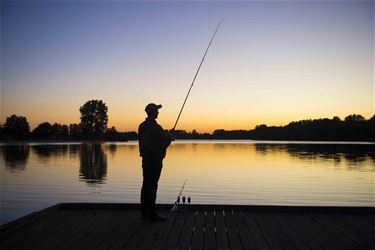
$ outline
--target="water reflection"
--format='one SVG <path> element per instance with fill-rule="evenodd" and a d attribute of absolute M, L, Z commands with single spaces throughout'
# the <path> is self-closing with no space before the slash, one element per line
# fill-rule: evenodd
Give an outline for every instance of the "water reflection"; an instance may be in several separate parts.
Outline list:
<path fill-rule="evenodd" d="M 28 159 L 29 158 L 30 146 L 26 144 L 21 144 L 17 145 L 10 145 L 3 147 L 2 148 L 3 158 L 5 162 L 5 166 L 8 171 L 12 173 L 17 173 L 22 171 L 25 170 Z"/>
<path fill-rule="evenodd" d="M 331 160 L 338 164 L 343 161 L 347 162 L 349 167 L 352 166 L 369 166 L 364 162 L 370 161 L 372 166 L 370 170 L 375 170 L 375 145 L 347 144 L 274 144 L 256 143 L 255 146 L 257 153 L 264 155 L 285 152 L 291 157 L 296 157 L 302 160 L 320 161 L 323 160 Z"/>
<path fill-rule="evenodd" d="M 117 149 L 117 145 L 115 144 L 109 144 L 108 147 L 111 154 L 111 155 L 115 155 Z"/>
<path fill-rule="evenodd" d="M 315 161 L 318 163 L 322 161 L 331 161 L 336 165 L 341 165 L 345 166 L 349 169 L 353 169 L 369 171 L 375 171 L 375 145 L 371 144 L 306 144 L 284 143 L 235 143 L 227 142 L 223 143 L 205 142 L 177 143 L 172 144 L 172 152 L 180 154 L 183 158 L 190 152 L 194 152 L 198 151 L 204 155 L 213 154 L 213 157 L 220 157 L 226 152 L 234 152 L 233 157 L 233 161 L 241 155 L 249 155 L 248 153 L 252 151 L 259 155 L 274 157 L 281 154 L 285 154 L 289 157 L 305 161 Z M 26 165 L 30 156 L 30 151 L 37 156 L 38 161 L 46 162 L 56 160 L 56 158 L 63 159 L 78 160 L 80 165 L 79 179 L 91 184 L 105 183 L 107 176 L 107 151 L 111 156 L 115 157 L 122 145 L 120 144 L 110 143 L 112 144 L 69 144 L 37 145 L 29 146 L 28 144 L 6 145 L 0 146 L 1 154 L 5 165 L 5 169 L 10 172 L 20 172 L 26 169 Z M 138 150 L 137 144 L 130 144 L 125 147 L 130 150 Z"/>
<path fill-rule="evenodd" d="M 69 145 L 65 144 L 61 144 L 63 145 L 42 145 L 34 146 L 32 147 L 32 151 L 37 155 L 39 160 L 45 162 L 57 157 L 66 157 L 69 151 Z"/>
<path fill-rule="evenodd" d="M 80 179 L 86 182 L 87 184 L 92 185 L 105 183 L 107 172 L 107 155 L 103 150 L 101 144 L 82 144 L 80 150 Z"/>

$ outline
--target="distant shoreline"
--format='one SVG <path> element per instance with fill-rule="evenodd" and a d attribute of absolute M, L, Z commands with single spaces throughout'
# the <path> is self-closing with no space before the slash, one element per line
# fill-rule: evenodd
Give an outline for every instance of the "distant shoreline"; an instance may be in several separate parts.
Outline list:
<path fill-rule="evenodd" d="M 324 144 L 328 143 L 337 144 L 364 144 L 375 145 L 375 142 L 371 141 L 351 141 L 329 140 L 288 140 L 266 139 L 268 140 L 261 139 L 255 140 L 257 139 L 176 139 L 175 142 L 198 141 L 210 141 L 214 142 L 237 141 L 252 141 L 261 143 L 265 142 L 280 143 L 302 143 L 300 144 L 308 143 L 317 144 L 321 143 Z M 139 140 L 84 140 L 80 139 L 74 140 L 70 139 L 63 140 L 65 139 L 55 140 L 57 139 L 49 140 L 0 140 L 0 144 L 19 144 L 34 143 L 47 144 L 70 143 L 115 143 L 132 142 L 136 142 Z"/>

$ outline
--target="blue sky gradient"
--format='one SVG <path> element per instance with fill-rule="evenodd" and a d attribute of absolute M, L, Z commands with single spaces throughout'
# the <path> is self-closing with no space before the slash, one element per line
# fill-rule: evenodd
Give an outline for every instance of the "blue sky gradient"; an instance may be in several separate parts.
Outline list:
<path fill-rule="evenodd" d="M 135 130 L 144 117 L 143 107 L 150 102 L 162 103 L 164 107 L 159 119 L 165 128 L 172 127 L 192 79 L 213 32 L 221 17 L 225 19 L 208 54 L 179 124 L 180 129 L 204 131 L 211 131 L 216 128 L 233 129 L 252 129 L 256 124 L 284 125 L 293 120 L 339 116 L 358 113 L 368 118 L 374 114 L 374 1 L 318 2 L 273 1 L 261 2 L 112 2 L 61 1 L 11 2 L 5 1 L 1 3 L 1 124 L 12 113 L 26 116 L 33 127 L 44 121 L 68 124 L 79 121 L 79 108 L 86 100 L 101 99 L 109 106 L 109 123 L 121 130 Z"/>

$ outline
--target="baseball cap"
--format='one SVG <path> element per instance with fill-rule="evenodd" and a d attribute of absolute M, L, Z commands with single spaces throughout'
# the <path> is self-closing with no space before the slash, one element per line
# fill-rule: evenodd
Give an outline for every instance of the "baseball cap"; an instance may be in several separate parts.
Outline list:
<path fill-rule="evenodd" d="M 145 108 L 146 113 L 147 113 L 158 110 L 158 109 L 162 108 L 162 105 L 158 104 L 160 105 L 158 105 L 154 103 L 149 103 Z"/>

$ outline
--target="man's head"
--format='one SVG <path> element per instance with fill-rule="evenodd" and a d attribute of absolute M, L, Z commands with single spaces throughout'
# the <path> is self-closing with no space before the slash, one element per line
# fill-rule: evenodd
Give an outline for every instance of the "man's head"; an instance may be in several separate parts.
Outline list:
<path fill-rule="evenodd" d="M 156 119 L 158 116 L 159 111 L 158 111 L 161 107 L 162 109 L 162 105 L 158 105 L 153 103 L 148 104 L 145 108 L 145 110 L 149 118 Z"/>

